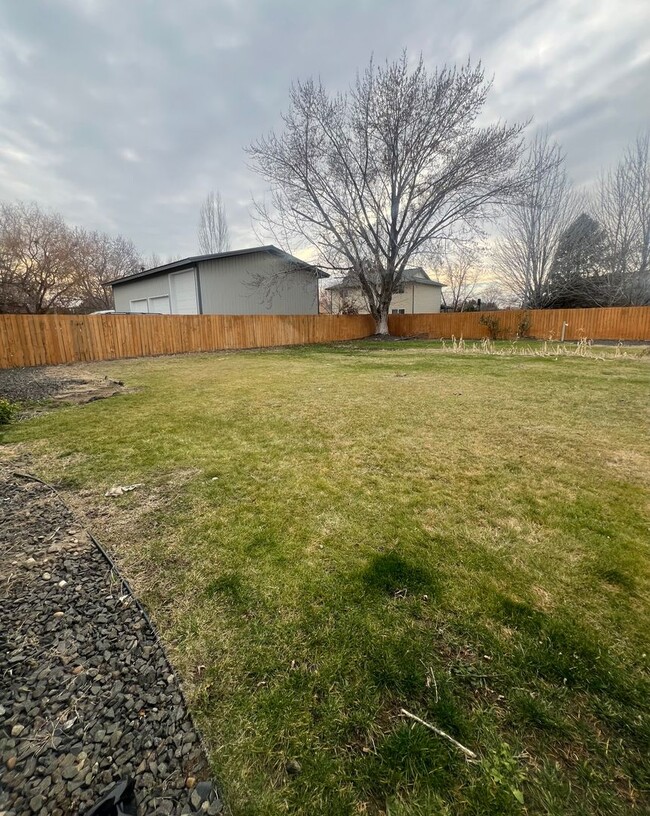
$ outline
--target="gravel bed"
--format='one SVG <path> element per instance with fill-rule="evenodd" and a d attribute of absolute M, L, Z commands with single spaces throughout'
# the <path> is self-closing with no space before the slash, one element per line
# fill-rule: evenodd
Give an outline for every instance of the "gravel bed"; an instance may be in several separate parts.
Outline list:
<path fill-rule="evenodd" d="M 138 814 L 217 814 L 223 810 L 214 786 L 206 782 L 210 771 L 200 738 L 188 714 L 176 678 L 144 614 L 109 564 L 51 489 L 23 480 L 0 468 L 0 604 L 2 624 L 0 638 L 0 813 L 7 815 L 67 816 L 86 813 L 117 780 L 134 778 Z"/>
<path fill-rule="evenodd" d="M 55 375 L 50 367 L 35 367 L 33 368 L 22 368 L 0 369 L 0 396 L 13 402 L 33 402 L 51 398 L 70 387 L 85 384 L 85 379 L 73 375 L 64 368 L 59 368 Z"/>

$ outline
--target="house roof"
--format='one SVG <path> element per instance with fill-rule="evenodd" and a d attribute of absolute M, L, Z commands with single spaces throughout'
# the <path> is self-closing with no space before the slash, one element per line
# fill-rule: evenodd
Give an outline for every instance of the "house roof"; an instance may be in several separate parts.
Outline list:
<path fill-rule="evenodd" d="M 445 285 L 431 279 L 422 267 L 415 267 L 405 269 L 402 274 L 401 283 L 413 283 L 441 288 Z M 358 280 L 353 272 L 349 272 L 340 283 L 327 288 L 330 290 L 335 290 L 355 288 L 361 288 Z"/>
<path fill-rule="evenodd" d="M 331 276 L 317 267 L 307 263 L 273 245 L 255 247 L 218 253 L 193 256 L 128 275 L 107 281 L 105 285 L 113 286 L 139 279 L 193 266 L 200 262 L 220 259 L 249 254 L 266 253 L 274 255 L 297 265 L 297 269 L 312 271 L 316 273 L 319 278 L 326 278 Z"/>

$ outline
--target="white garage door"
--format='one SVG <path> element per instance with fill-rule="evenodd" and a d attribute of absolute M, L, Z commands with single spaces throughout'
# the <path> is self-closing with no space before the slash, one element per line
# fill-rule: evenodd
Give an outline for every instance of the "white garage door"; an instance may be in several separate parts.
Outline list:
<path fill-rule="evenodd" d="M 153 313 L 166 314 L 171 314 L 169 296 L 165 295 L 166 296 L 149 297 L 149 311 Z"/>
<path fill-rule="evenodd" d="M 172 273 L 169 277 L 170 281 L 172 313 L 177 314 L 198 314 L 198 309 L 195 274 L 194 269 L 177 273 Z"/>
<path fill-rule="evenodd" d="M 148 313 L 148 302 L 146 298 L 141 299 L 135 299 L 130 301 L 130 309 L 131 313 Z"/>

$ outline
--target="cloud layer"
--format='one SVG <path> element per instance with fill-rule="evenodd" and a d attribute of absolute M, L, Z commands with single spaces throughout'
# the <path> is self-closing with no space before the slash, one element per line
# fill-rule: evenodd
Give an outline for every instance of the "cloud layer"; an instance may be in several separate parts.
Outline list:
<path fill-rule="evenodd" d="M 535 2 L 415 0 L 300 0 L 205 0 L 138 2 L 127 0 L 31 0 L 0 7 L 0 200 L 29 199 L 62 212 L 69 221 L 130 236 L 144 253 L 186 255 L 196 252 L 196 224 L 200 202 L 211 188 L 220 189 L 227 208 L 234 246 L 256 243 L 248 213 L 251 192 L 260 192 L 260 182 L 247 168 L 243 147 L 278 123 L 292 79 L 318 74 L 330 87 L 344 89 L 373 52 L 378 60 L 397 56 L 404 47 L 415 54 L 421 51 L 429 64 L 480 58 L 495 81 L 486 114 L 510 120 L 534 118 L 532 127 L 545 127 L 564 144 L 571 173 L 580 184 L 593 179 L 603 165 L 613 162 L 640 130 L 650 127 L 650 4 L 642 0 L 539 0 Z"/>

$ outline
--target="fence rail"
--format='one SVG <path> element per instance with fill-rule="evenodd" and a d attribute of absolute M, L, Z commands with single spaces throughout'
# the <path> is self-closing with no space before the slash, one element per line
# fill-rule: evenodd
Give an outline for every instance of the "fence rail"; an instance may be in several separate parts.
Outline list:
<path fill-rule="evenodd" d="M 277 315 L 249 316 L 203 315 L 195 316 L 135 315 L 0 315 L 0 368 L 105 360 L 179 353 L 332 342 L 363 338 L 373 333 L 375 324 L 369 315 L 343 316 L 319 315 L 281 316 Z M 566 340 L 575 340 L 584 337 L 597 340 L 650 340 L 650 307 L 627 307 L 623 308 L 529 311 L 531 337 L 560 339 L 564 322 Z M 388 322 L 391 332 L 399 336 L 423 335 L 434 338 L 463 337 L 467 339 L 478 339 L 490 335 L 478 312 L 445 314 L 391 315 Z M 513 311 L 482 313 L 497 318 L 502 337 L 515 337 L 525 313 Z"/>

